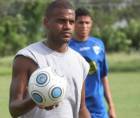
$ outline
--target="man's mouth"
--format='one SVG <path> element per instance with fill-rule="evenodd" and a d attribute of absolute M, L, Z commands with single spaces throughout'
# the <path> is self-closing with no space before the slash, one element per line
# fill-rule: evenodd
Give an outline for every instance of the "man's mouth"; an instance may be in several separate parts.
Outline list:
<path fill-rule="evenodd" d="M 63 32 L 62 34 L 64 35 L 62 36 L 69 37 L 73 34 L 70 32 Z"/>

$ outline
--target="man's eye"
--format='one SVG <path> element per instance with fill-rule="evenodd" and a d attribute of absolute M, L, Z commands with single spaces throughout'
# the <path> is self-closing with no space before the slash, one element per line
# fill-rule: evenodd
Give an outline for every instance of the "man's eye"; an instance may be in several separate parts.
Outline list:
<path fill-rule="evenodd" d="M 70 24 L 74 24 L 74 21 L 72 20 L 69 21 Z"/>
<path fill-rule="evenodd" d="M 81 24 L 85 23 L 83 21 L 78 21 L 77 23 Z"/>
<path fill-rule="evenodd" d="M 58 22 L 61 23 L 65 23 L 67 21 L 64 19 L 58 19 Z"/>

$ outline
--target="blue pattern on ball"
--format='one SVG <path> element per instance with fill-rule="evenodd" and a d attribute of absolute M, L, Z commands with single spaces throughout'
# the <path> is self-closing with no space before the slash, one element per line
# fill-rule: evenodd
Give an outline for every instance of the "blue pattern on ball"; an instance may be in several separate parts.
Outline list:
<path fill-rule="evenodd" d="M 32 96 L 35 102 L 40 103 L 44 102 L 43 101 L 43 98 L 37 93 L 33 93 Z"/>
<path fill-rule="evenodd" d="M 57 98 L 61 96 L 62 94 L 62 89 L 59 87 L 55 87 L 54 89 L 53 87 L 51 94 L 53 98 Z"/>
<path fill-rule="evenodd" d="M 47 75 L 43 73 L 42 73 L 38 75 L 36 79 L 36 82 L 39 84 L 45 84 L 48 79 Z"/>

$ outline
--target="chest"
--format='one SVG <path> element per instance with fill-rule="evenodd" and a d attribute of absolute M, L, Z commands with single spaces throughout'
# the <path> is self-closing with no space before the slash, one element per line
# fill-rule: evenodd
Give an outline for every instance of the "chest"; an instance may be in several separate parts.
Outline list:
<path fill-rule="evenodd" d="M 81 54 L 88 62 L 92 61 L 96 61 L 97 63 L 101 63 L 103 61 L 104 57 L 104 48 L 103 50 L 102 46 L 99 46 L 101 45 L 90 43 L 92 44 L 78 44 L 73 47 L 73 48 Z"/>

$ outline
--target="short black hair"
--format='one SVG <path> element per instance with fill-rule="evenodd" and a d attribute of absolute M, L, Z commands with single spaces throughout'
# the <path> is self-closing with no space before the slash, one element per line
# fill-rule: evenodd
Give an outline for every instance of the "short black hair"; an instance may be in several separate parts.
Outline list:
<path fill-rule="evenodd" d="M 72 4 L 67 0 L 54 0 L 54 1 L 50 3 L 46 9 L 45 14 L 46 17 L 48 17 L 52 14 L 53 10 L 57 8 L 58 10 L 58 8 L 63 9 L 70 9 L 75 10 Z"/>
<path fill-rule="evenodd" d="M 75 12 L 76 16 L 76 19 L 81 16 L 88 16 L 92 18 L 91 14 L 86 8 L 82 7 L 78 8 L 77 8 Z"/>

